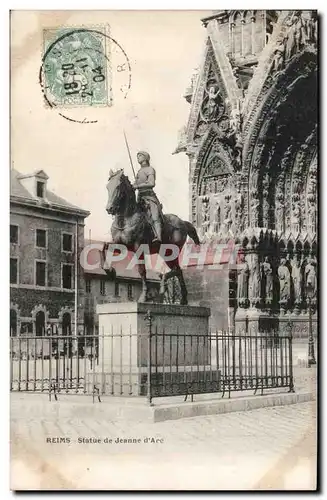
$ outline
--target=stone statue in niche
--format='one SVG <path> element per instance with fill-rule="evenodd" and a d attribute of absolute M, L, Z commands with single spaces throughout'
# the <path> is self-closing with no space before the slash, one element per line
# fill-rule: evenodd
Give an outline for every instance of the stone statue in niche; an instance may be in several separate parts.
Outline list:
<path fill-rule="evenodd" d="M 313 290 L 312 294 L 312 298 L 316 298 L 317 286 L 316 271 L 314 259 L 310 259 L 305 267 L 305 273 L 304 271 L 305 277 L 305 287 L 309 287 Z"/>
<path fill-rule="evenodd" d="M 226 201 L 224 213 L 224 224 L 223 222 L 224 227 L 224 231 L 226 234 L 230 230 L 232 223 L 232 217 L 230 199 L 230 195 L 228 195 L 225 197 Z"/>
<path fill-rule="evenodd" d="M 313 235 L 316 231 L 316 217 L 317 211 L 316 196 L 317 180 L 316 169 L 316 165 L 314 165 L 313 168 L 310 168 L 309 173 L 307 193 L 307 203 L 308 225 L 308 231 Z"/>
<path fill-rule="evenodd" d="M 257 255 L 253 255 L 253 259 L 254 259 L 251 266 L 250 277 L 250 284 L 249 288 L 250 296 L 250 301 L 252 306 L 255 306 L 259 304 L 261 299 L 261 284 L 260 267 Z"/>
<path fill-rule="evenodd" d="M 206 89 L 207 95 L 207 101 L 203 108 L 203 116 L 206 121 L 215 121 L 218 117 L 220 109 L 219 108 L 220 92 L 216 84 L 210 84 L 208 89 Z"/>
<path fill-rule="evenodd" d="M 266 305 L 270 305 L 272 303 L 273 299 L 273 274 L 272 267 L 269 261 L 269 257 L 267 256 L 266 256 L 262 265 L 262 269 L 263 285 L 265 301 Z"/>
<path fill-rule="evenodd" d="M 276 73 L 284 69 L 285 65 L 285 47 L 284 43 L 280 43 L 275 49 L 274 57 L 272 65 L 272 72 Z"/>
<path fill-rule="evenodd" d="M 301 229 L 300 226 L 301 215 L 301 211 L 299 202 L 294 202 L 293 200 L 292 214 L 291 219 L 291 223 L 292 231 L 296 232 L 294 233 L 299 233 Z"/>
<path fill-rule="evenodd" d="M 259 196 L 257 192 L 257 191 L 252 194 L 251 205 L 251 219 L 252 227 L 256 227 L 258 226 L 259 216 L 259 207 L 260 205 Z"/>
<path fill-rule="evenodd" d="M 233 108 L 230 114 L 230 121 L 229 126 L 231 133 L 237 135 L 241 132 L 240 131 L 241 120 L 239 107 L 235 107 L 237 108 Z"/>
<path fill-rule="evenodd" d="M 286 259 L 282 258 L 280 262 L 280 264 L 278 268 L 278 275 L 280 286 L 280 305 L 286 307 L 290 299 L 291 279 L 290 272 L 286 264 Z"/>
<path fill-rule="evenodd" d="M 314 43 L 317 42 L 317 20 L 316 13 L 312 11 L 307 11 L 307 16 L 304 20 L 305 24 L 307 41 L 310 43 Z"/>
<path fill-rule="evenodd" d="M 308 206 L 308 230 L 311 234 L 315 234 L 316 232 L 316 225 L 317 221 L 316 210 L 316 204 L 311 202 Z"/>
<path fill-rule="evenodd" d="M 270 178 L 269 173 L 266 173 L 262 181 L 262 187 L 263 207 L 263 216 L 264 220 L 268 220 L 269 204 L 269 192 Z"/>
<path fill-rule="evenodd" d="M 289 40 L 287 56 L 288 60 L 290 58 L 300 50 L 301 44 L 301 37 L 302 33 L 301 20 L 300 16 L 296 15 L 293 18 L 293 23 L 289 31 Z"/>
<path fill-rule="evenodd" d="M 249 267 L 246 261 L 245 256 L 242 252 L 239 256 L 238 271 L 237 269 L 238 274 L 237 285 L 237 293 L 238 305 L 241 307 L 246 307 L 248 304 L 248 293 L 249 271 Z"/>
<path fill-rule="evenodd" d="M 302 262 L 300 258 L 300 255 L 296 254 L 295 254 L 293 259 L 291 263 L 292 267 L 292 275 L 294 290 L 294 301 L 296 306 L 300 305 L 302 301 Z"/>
<path fill-rule="evenodd" d="M 238 227 L 240 226 L 243 209 L 243 197 L 242 193 L 238 193 L 235 199 L 235 220 L 236 224 Z"/>
<path fill-rule="evenodd" d="M 217 203 L 215 209 L 214 223 L 214 227 L 213 229 L 215 234 L 216 234 L 220 231 L 221 223 L 221 209 L 219 203 Z"/>
<path fill-rule="evenodd" d="M 277 185 L 276 192 L 275 212 L 276 216 L 276 227 L 277 231 L 283 231 L 284 229 L 284 185 L 280 181 Z"/>
<path fill-rule="evenodd" d="M 290 20 L 289 24 L 291 24 L 287 37 L 286 44 L 285 43 L 286 51 L 285 55 L 287 61 L 294 56 L 304 45 L 307 41 L 307 33 L 306 24 L 303 19 L 302 15 L 294 15 Z"/>
<path fill-rule="evenodd" d="M 210 222 L 210 210 L 209 197 L 205 197 L 203 198 L 202 199 L 202 225 L 203 235 L 204 235 L 209 232 Z"/>
<path fill-rule="evenodd" d="M 315 43 L 317 39 L 317 22 L 316 18 L 315 13 L 311 11 L 307 11 L 307 12 L 296 15 L 293 16 L 290 21 L 291 26 L 288 33 L 286 44 L 286 55 L 287 59 L 289 59 L 305 46 L 308 43 Z"/>

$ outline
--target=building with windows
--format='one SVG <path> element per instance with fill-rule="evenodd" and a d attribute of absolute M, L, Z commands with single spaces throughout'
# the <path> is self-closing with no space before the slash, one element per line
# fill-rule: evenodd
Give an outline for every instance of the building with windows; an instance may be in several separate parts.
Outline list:
<path fill-rule="evenodd" d="M 203 59 L 184 96 L 190 104 L 189 121 L 180 134 L 180 141 L 175 152 L 186 152 L 189 161 L 190 219 L 198 229 L 202 242 L 226 244 L 231 240 L 242 247 L 244 258 L 237 269 L 229 269 L 222 278 L 204 273 L 193 277 L 188 287 L 199 291 L 197 300 L 218 312 L 216 326 L 225 328 L 232 323 L 237 330 L 254 331 L 288 330 L 291 325 L 294 335 L 307 336 L 311 308 L 316 329 L 317 293 L 317 223 L 318 211 L 317 184 L 318 90 L 317 71 L 318 19 L 316 11 L 264 10 L 219 10 L 202 20 L 206 37 Z M 224 288 L 223 296 L 215 292 Z"/>
<path fill-rule="evenodd" d="M 112 302 L 136 302 L 141 294 L 142 288 L 142 284 L 136 266 L 128 270 L 128 264 L 131 258 L 131 254 L 122 262 L 112 262 L 111 273 L 106 273 L 100 264 L 102 260 L 98 246 L 104 245 L 104 242 L 92 241 L 86 244 L 95 244 L 94 248 L 88 252 L 87 262 L 95 264 L 94 269 L 84 269 L 85 284 L 84 303 L 84 324 L 89 334 L 98 329 L 98 318 L 96 312 L 96 304 Z M 149 291 L 149 299 L 154 301 L 158 296 L 160 284 L 159 274 L 151 270 L 147 270 L 147 275 Z"/>
<path fill-rule="evenodd" d="M 75 309 L 78 323 L 83 323 L 84 315 L 84 276 L 77 257 L 84 246 L 84 220 L 90 213 L 71 204 L 48 189 L 48 177 L 42 169 L 31 174 L 23 175 L 12 168 L 11 173 L 10 208 L 10 327 L 12 335 L 27 334 L 42 335 L 52 325 L 56 325 L 56 332 L 65 334 L 74 331 Z"/>

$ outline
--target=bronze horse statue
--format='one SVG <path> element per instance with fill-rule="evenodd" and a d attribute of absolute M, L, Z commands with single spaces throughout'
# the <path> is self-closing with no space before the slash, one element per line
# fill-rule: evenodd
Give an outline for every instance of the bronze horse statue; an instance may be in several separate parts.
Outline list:
<path fill-rule="evenodd" d="M 121 244 L 125 245 L 129 249 L 136 252 L 140 245 L 148 245 L 151 254 L 158 254 L 160 249 L 160 243 L 156 243 L 152 242 L 153 237 L 147 209 L 143 204 L 136 201 L 135 191 L 128 178 L 124 173 L 122 168 L 114 173 L 110 172 L 107 186 L 108 194 L 108 200 L 106 208 L 107 213 L 114 216 L 114 221 L 111 228 L 112 243 Z M 179 254 L 186 241 L 187 236 L 191 237 L 196 245 L 200 244 L 196 230 L 190 222 L 181 220 L 178 216 L 171 214 L 164 214 L 162 224 L 162 244 L 175 244 L 178 248 Z M 178 256 L 173 260 L 165 262 L 170 269 L 170 271 L 162 275 L 161 279 L 159 295 L 159 301 L 162 302 L 164 298 L 166 282 L 171 276 L 177 276 L 179 280 L 181 292 L 181 304 L 187 305 L 187 291 L 182 270 L 179 264 Z M 148 299 L 148 292 L 146 272 L 146 268 L 144 264 L 138 264 L 138 269 L 142 282 L 142 292 L 138 302 L 146 302 Z M 104 248 L 104 261 L 106 250 L 109 244 L 107 243 Z"/>

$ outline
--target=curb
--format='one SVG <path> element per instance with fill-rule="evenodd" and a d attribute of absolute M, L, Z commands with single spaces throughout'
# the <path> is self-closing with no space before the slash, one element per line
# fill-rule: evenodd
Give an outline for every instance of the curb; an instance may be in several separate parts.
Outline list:
<path fill-rule="evenodd" d="M 21 397 L 11 401 L 12 418 L 16 419 L 25 418 L 42 418 L 51 420 L 72 419 L 93 419 L 111 421 L 123 420 L 140 421 L 151 423 L 210 415 L 249 411 L 267 407 L 274 407 L 307 402 L 316 400 L 316 392 L 284 393 L 241 397 L 234 399 L 207 400 L 196 402 L 181 402 L 150 406 L 146 403 L 144 398 L 134 402 L 125 398 L 116 398 L 112 400 L 107 399 L 101 403 L 92 404 L 90 400 L 86 401 L 79 398 L 73 400 L 69 398 L 50 402 L 45 398 L 28 397 L 28 401 Z M 24 406 L 24 412 L 20 411 L 22 401 Z"/>
<path fill-rule="evenodd" d="M 196 403 L 185 403 L 182 405 L 172 405 L 164 407 L 155 407 L 153 413 L 154 422 L 159 422 L 167 420 L 174 420 L 184 418 L 190 418 L 200 416 L 249 411 L 267 407 L 274 407 L 307 402 L 316 400 L 316 394 L 312 392 L 304 392 L 302 393 L 292 393 L 274 394 L 241 398 L 233 400 L 207 401 Z"/>

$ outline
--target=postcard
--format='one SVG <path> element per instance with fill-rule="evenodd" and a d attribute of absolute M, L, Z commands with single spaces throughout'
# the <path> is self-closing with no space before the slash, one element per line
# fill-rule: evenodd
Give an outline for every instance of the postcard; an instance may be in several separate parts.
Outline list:
<path fill-rule="evenodd" d="M 318 14 L 316 10 L 42 11 L 12 10 L 10 16 L 11 159 L 10 168 L 10 404 L 11 490 L 18 491 L 36 490 L 179 491 L 317 490 L 317 466 L 318 263 L 317 252 L 318 204 Z"/>

